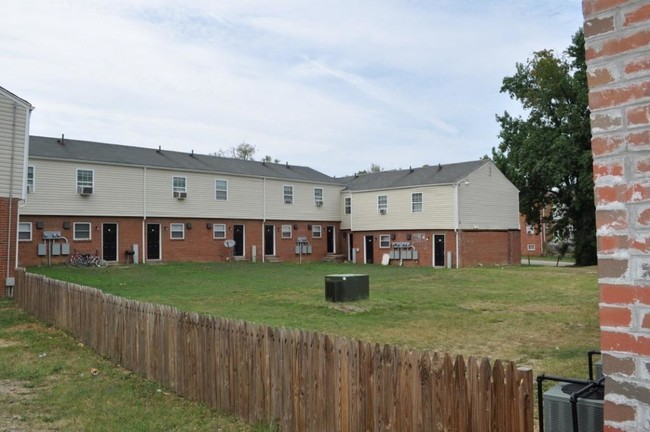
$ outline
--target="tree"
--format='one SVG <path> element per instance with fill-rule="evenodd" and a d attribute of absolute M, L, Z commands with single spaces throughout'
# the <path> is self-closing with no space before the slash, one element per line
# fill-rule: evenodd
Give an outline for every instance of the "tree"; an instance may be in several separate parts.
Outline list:
<path fill-rule="evenodd" d="M 513 117 L 507 111 L 496 119 L 502 127 L 499 136 L 501 141 L 497 149 L 492 149 L 494 162 L 520 191 L 520 209 L 530 224 L 549 223 L 555 238 L 561 241 L 573 240 L 576 265 L 593 265 L 597 261 L 594 191 L 586 64 L 583 33 L 581 29 L 573 37 L 572 44 L 560 58 L 552 50 L 537 51 L 525 64 L 516 63 L 516 74 L 504 78 L 501 90 L 522 104 L 527 117 Z M 553 213 L 543 211 L 549 207 L 553 209 Z"/>
<path fill-rule="evenodd" d="M 236 147 L 231 147 L 227 150 L 220 149 L 216 152 L 211 154 L 212 155 L 222 157 L 229 157 L 235 159 L 249 160 L 253 160 L 253 157 L 256 151 L 256 147 L 254 145 L 244 142 L 243 142 Z"/>

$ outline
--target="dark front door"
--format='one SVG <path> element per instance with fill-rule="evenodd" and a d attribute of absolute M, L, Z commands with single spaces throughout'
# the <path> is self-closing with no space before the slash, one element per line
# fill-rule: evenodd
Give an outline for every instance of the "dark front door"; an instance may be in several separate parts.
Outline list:
<path fill-rule="evenodd" d="M 244 241 L 245 237 L 244 233 L 245 229 L 244 225 L 233 225 L 233 238 L 236 242 L 234 248 L 234 256 L 242 257 L 244 254 L 245 246 Z"/>
<path fill-rule="evenodd" d="M 444 235 L 434 235 L 434 267 L 444 267 L 445 263 L 445 244 Z"/>
<path fill-rule="evenodd" d="M 374 263 L 373 253 L 374 251 L 374 243 L 373 236 L 365 236 L 365 263 L 370 264 Z"/>
<path fill-rule="evenodd" d="M 327 226 L 327 254 L 331 254 L 335 253 L 335 227 L 333 226 Z"/>
<path fill-rule="evenodd" d="M 160 260 L 160 224 L 147 224 L 147 260 Z"/>
<path fill-rule="evenodd" d="M 274 255 L 275 251 L 274 238 L 275 240 L 275 227 L 272 225 L 265 225 L 264 238 L 265 245 L 264 246 L 264 254 L 268 256 Z"/>
<path fill-rule="evenodd" d="M 102 227 L 102 258 L 107 261 L 117 261 L 117 223 L 104 223 Z"/>

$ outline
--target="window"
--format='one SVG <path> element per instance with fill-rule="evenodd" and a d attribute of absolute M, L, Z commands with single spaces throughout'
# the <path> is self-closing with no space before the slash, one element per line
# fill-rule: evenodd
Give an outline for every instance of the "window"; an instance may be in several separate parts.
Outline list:
<path fill-rule="evenodd" d="M 527 246 L 527 250 L 530 251 L 535 251 L 536 249 L 536 245 L 534 244 L 528 244 Z"/>
<path fill-rule="evenodd" d="M 170 238 L 173 239 L 184 239 L 184 231 L 185 225 L 181 223 L 174 223 L 170 224 Z"/>
<path fill-rule="evenodd" d="M 385 195 L 378 196 L 377 202 L 378 204 L 378 212 L 381 214 L 385 214 L 387 211 L 387 197 L 386 195 Z"/>
<path fill-rule="evenodd" d="M 323 205 L 323 189 L 321 188 L 315 188 L 314 191 L 314 196 L 315 204 L 318 208 L 319 207 Z"/>
<path fill-rule="evenodd" d="M 32 223 L 28 222 L 20 222 L 19 225 L 18 233 L 18 237 L 19 241 L 31 241 L 32 239 Z"/>
<path fill-rule="evenodd" d="M 187 192 L 186 183 L 187 183 L 186 178 L 187 177 L 174 176 L 173 179 L 173 192 L 179 192 L 177 193 Z"/>
<path fill-rule="evenodd" d="M 379 247 L 382 248 L 389 248 L 390 246 L 390 240 L 391 236 L 388 234 L 384 234 L 380 235 L 380 243 Z"/>
<path fill-rule="evenodd" d="M 227 180 L 223 180 L 217 179 L 216 181 L 215 179 L 216 200 L 219 201 L 227 201 L 228 199 L 228 182 Z"/>
<path fill-rule="evenodd" d="M 225 239 L 226 237 L 226 225 L 224 224 L 214 224 L 213 227 L 213 238 L 216 239 Z"/>
<path fill-rule="evenodd" d="M 77 169 L 77 193 L 84 195 L 89 195 L 93 193 L 94 181 L 94 170 Z"/>
<path fill-rule="evenodd" d="M 289 186 L 285 185 L 284 188 L 284 204 L 293 204 L 293 186 Z"/>
<path fill-rule="evenodd" d="M 282 238 L 288 239 L 292 238 L 292 226 L 288 224 L 284 224 L 286 225 L 282 225 L 281 229 L 282 233 Z"/>
<path fill-rule="evenodd" d="M 344 203 L 345 210 L 345 214 L 351 214 L 351 198 L 345 198 Z"/>
<path fill-rule="evenodd" d="M 28 166 L 27 175 L 27 193 L 30 193 L 35 191 L 35 170 L 34 166 Z"/>
<path fill-rule="evenodd" d="M 319 225 L 313 225 L 312 228 L 312 237 L 315 238 L 321 238 L 322 236 L 322 227 Z"/>
<path fill-rule="evenodd" d="M 75 222 L 73 229 L 73 236 L 74 240 L 91 240 L 91 224 L 88 222 Z"/>
<path fill-rule="evenodd" d="M 527 224 L 526 227 L 526 234 L 530 235 L 534 235 L 535 233 L 535 226 L 531 224 Z"/>
<path fill-rule="evenodd" d="M 413 193 L 412 196 L 412 211 L 413 213 L 418 212 L 422 212 L 423 206 L 423 204 L 422 193 Z"/>

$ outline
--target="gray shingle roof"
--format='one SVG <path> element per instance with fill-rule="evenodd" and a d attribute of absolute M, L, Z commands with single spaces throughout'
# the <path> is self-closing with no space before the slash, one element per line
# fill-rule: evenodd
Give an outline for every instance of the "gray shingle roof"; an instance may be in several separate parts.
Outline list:
<path fill-rule="evenodd" d="M 354 191 L 379 190 L 426 185 L 445 184 L 452 184 L 460 181 L 486 163 L 490 163 L 489 159 L 441 165 L 427 166 L 411 169 L 388 171 L 383 171 L 375 173 L 361 174 L 347 181 L 347 186 L 345 190 Z"/>
<path fill-rule="evenodd" d="M 308 167 L 283 164 L 266 163 L 180 152 L 128 146 L 77 140 L 65 138 L 61 144 L 61 138 L 53 138 L 37 136 L 30 136 L 29 149 L 29 156 L 32 157 L 62 160 L 92 162 L 152 167 L 261 177 L 311 182 L 340 184 L 340 180 L 334 178 Z"/>

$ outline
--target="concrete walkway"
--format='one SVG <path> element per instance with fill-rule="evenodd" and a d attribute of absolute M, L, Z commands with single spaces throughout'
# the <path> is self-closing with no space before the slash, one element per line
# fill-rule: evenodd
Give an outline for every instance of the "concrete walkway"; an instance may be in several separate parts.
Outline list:
<path fill-rule="evenodd" d="M 548 266 L 555 267 L 557 262 L 554 259 L 553 261 L 547 260 L 537 260 L 532 257 L 530 259 L 530 266 Z M 561 267 L 573 266 L 576 263 L 565 261 L 560 261 L 558 266 Z M 521 261 L 521 265 L 529 265 L 528 258 L 523 257 Z"/>

